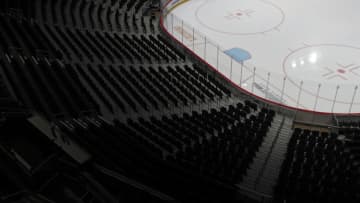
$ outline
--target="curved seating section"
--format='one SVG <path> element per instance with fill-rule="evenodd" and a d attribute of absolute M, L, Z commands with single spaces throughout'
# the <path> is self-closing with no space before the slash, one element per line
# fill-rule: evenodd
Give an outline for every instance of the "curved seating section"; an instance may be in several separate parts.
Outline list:
<path fill-rule="evenodd" d="M 69 114 L 69 116 L 78 116 L 82 111 L 86 112 L 92 109 L 96 110 L 97 104 L 92 99 L 76 77 L 74 74 L 59 61 L 50 62 L 46 60 L 37 60 L 33 58 L 12 57 L 10 60 L 1 60 L 0 66 L 12 87 L 14 87 L 14 91 L 18 98 L 28 106 L 33 108 L 41 112 L 49 118 L 55 118 L 56 115 L 60 116 L 62 115 Z"/>
<path fill-rule="evenodd" d="M 155 29 L 155 18 L 150 16 L 141 15 L 148 11 L 151 6 L 151 1 L 144 1 L 122 0 L 118 1 L 100 0 L 46 0 L 41 0 L 36 2 L 38 3 L 37 9 L 38 9 L 36 18 L 37 18 L 47 23 L 65 26 L 75 27 L 95 30 L 118 31 L 116 32 L 129 31 L 153 32 Z"/>
<path fill-rule="evenodd" d="M 0 50 L 4 53 L 12 55 L 34 56 L 68 60 L 69 61 L 80 61 L 100 63 L 129 63 L 133 64 L 142 63 L 174 63 L 185 60 L 184 55 L 172 47 L 163 37 L 158 34 L 151 35 L 139 33 L 135 34 L 101 31 L 85 29 L 64 27 L 55 25 L 43 24 L 36 22 L 32 22 L 22 19 L 18 19 L 8 15 L 2 14 L 0 22 L 1 33 Z"/>
<path fill-rule="evenodd" d="M 0 15 L 0 51 L 4 54 L 15 55 L 34 56 L 38 56 L 56 58 L 62 59 L 62 52 L 60 51 L 62 47 L 57 47 L 51 40 L 38 23 L 30 23 L 26 20 L 22 18 L 18 18 L 2 13 Z"/>
<path fill-rule="evenodd" d="M 178 199 L 187 198 L 204 198 L 200 201 L 221 201 L 213 198 L 226 198 L 233 199 L 231 195 L 235 195 L 234 184 L 239 183 L 254 156 L 274 117 L 274 111 L 265 109 L 258 109 L 256 104 L 248 101 L 244 104 L 240 103 L 219 109 L 213 109 L 200 113 L 184 114 L 180 116 L 176 114 L 161 117 L 151 117 L 147 119 L 141 117 L 137 120 L 129 119 L 125 122 L 115 119 L 113 124 L 101 118 L 90 117 L 55 122 L 59 129 L 68 137 L 73 139 L 92 154 L 94 159 L 106 166 L 114 168 L 121 167 L 123 172 L 140 181 L 153 185 L 170 194 L 176 196 L 180 195 Z M 214 192 L 209 194 L 209 190 Z"/>
<path fill-rule="evenodd" d="M 358 202 L 360 197 L 358 189 L 359 185 L 359 157 L 360 153 L 359 149 L 360 145 L 359 140 L 359 131 L 354 131 L 351 133 L 343 131 L 339 132 L 339 134 L 305 130 L 297 128 L 294 132 L 289 143 L 286 159 L 283 165 L 277 188 L 276 189 L 277 198 L 282 201 L 297 202 Z"/>
<path fill-rule="evenodd" d="M 2 53 L 0 61 L 0 67 L 12 89 L 14 95 L 26 105 L 42 113 L 48 118 L 68 118 L 97 113 L 106 114 L 117 114 L 121 112 L 124 115 L 165 108 L 170 108 L 193 105 L 226 98 L 231 96 L 231 92 L 220 82 L 197 65 L 190 65 L 184 54 L 176 48 L 156 30 L 148 31 L 149 26 L 158 23 L 158 17 L 151 15 L 154 6 L 152 1 L 87 1 L 59 0 L 55 1 L 37 0 L 32 5 L 37 12 L 29 16 L 24 14 L 24 8 L 18 4 L 9 2 L 6 9 L 1 13 L 0 24 L 1 29 L 0 46 Z M 121 27 L 117 31 L 104 26 L 99 27 L 97 23 L 108 25 L 113 23 L 111 27 Z M 106 17 L 105 13 L 117 15 L 117 22 Z M 136 23 L 128 23 L 129 19 Z"/>
<path fill-rule="evenodd" d="M 35 0 L 4 0 L 0 11 L 9 15 L 29 19 L 33 19 L 53 25 L 57 25 L 74 27 L 91 29 L 95 29 L 111 31 L 130 31 L 153 32 L 155 31 L 156 21 L 155 17 L 144 15 L 143 14 L 152 10 L 152 8 L 157 9 L 158 5 L 153 5 L 153 1 L 113 0 Z"/>
<path fill-rule="evenodd" d="M 128 119 L 127 123 L 115 122 L 120 126 L 124 126 L 128 125 L 127 130 L 130 134 L 136 134 L 141 141 L 146 143 L 150 142 L 153 146 L 154 151 L 158 152 L 162 152 L 161 157 L 171 162 L 177 163 L 186 168 L 206 176 L 218 179 L 229 184 L 235 184 L 240 182 L 259 147 L 271 124 L 274 115 L 274 111 L 268 111 L 267 109 L 257 110 L 256 105 L 246 101 L 245 105 L 240 103 L 219 109 L 213 109 L 199 113 L 195 111 L 190 115 L 186 113 L 181 116 L 175 114 L 168 117 L 166 115 L 161 118 L 151 117 L 148 121 L 141 117 L 137 120 Z"/>
<path fill-rule="evenodd" d="M 14 134 L 0 133 L 0 201 L 37 202 L 115 202 L 120 200 L 124 202 L 142 201 L 150 202 L 173 201 L 172 197 L 187 202 L 219 202 L 226 197 L 230 200 L 244 200 L 237 190 L 259 151 L 274 119 L 275 112 L 251 101 L 244 101 L 233 94 L 227 84 L 204 66 L 191 59 L 158 31 L 159 2 L 138 0 L 5 0 L 0 9 L 0 131 Z M 275 202 L 359 202 L 359 123 L 354 121 L 340 121 L 339 132 L 330 134 L 296 128 L 291 138 L 275 191 Z M 77 144 L 71 146 L 89 153 L 90 159 L 85 163 L 79 163 L 69 158 L 68 139 Z M 40 131 L 26 120 L 30 114 L 29 109 L 36 115 L 44 116 L 50 123 L 39 125 L 48 130 Z M 272 145 L 276 144 L 280 128 L 273 130 Z"/>
<path fill-rule="evenodd" d="M 124 114 L 134 112 L 150 111 L 152 109 L 159 110 L 163 108 L 170 108 L 184 106 L 211 101 L 215 101 L 232 95 L 230 91 L 213 77 L 203 72 L 195 65 L 146 65 L 134 65 L 130 66 L 116 65 L 106 65 L 84 64 L 80 63 L 72 64 L 64 63 L 58 60 L 50 61 L 44 59 L 26 58 L 16 56 L 0 60 L 0 66 L 9 82 L 14 89 L 15 94 L 27 105 L 45 114 L 48 118 L 65 117 L 76 117 L 85 113 L 95 113 L 99 111 L 103 113 L 109 112 L 115 115 L 118 109 Z"/>
<path fill-rule="evenodd" d="M 0 175 L 7 177 L 0 188 L 9 183 L 9 190 L 1 190 L 0 199 L 5 201 L 62 202 L 131 202 L 135 201 L 158 202 L 173 199 L 154 190 L 158 189 L 183 200 L 209 201 L 236 194 L 234 187 L 228 187 L 236 181 L 228 181 L 235 176 L 240 178 L 245 172 L 230 168 L 235 165 L 247 168 L 267 129 L 258 123 L 245 135 L 238 137 L 242 144 L 237 144 L 235 140 L 229 142 L 229 146 L 237 149 L 223 149 L 223 154 L 234 156 L 241 152 L 243 161 L 232 158 L 226 168 L 227 174 L 221 175 L 215 165 L 226 161 L 212 162 L 213 167 L 201 178 L 198 170 L 194 170 L 192 166 L 180 167 L 183 162 L 189 162 L 188 157 L 199 157 L 197 145 L 209 150 L 211 146 L 206 140 L 219 143 L 246 123 L 251 125 L 260 119 L 258 110 L 256 104 L 232 106 L 199 113 L 191 107 L 214 104 L 219 108 L 225 103 L 231 103 L 232 93 L 224 83 L 202 65 L 195 64 L 187 59 L 186 55 L 165 38 L 158 30 L 158 2 L 137 0 L 102 1 L 74 0 L 56 0 L 16 1 L 5 0 L 5 6 L 0 8 L 0 72 L 8 92 L 0 91 L 1 104 L 8 101 L 2 98 L 8 97 L 27 107 L 18 111 L 32 110 L 30 115 L 44 117 L 51 123 L 39 122 L 35 129 L 26 119 L 30 114 L 21 114 L 14 120 L 0 120 L 2 129 L 17 132 L 19 136 L 2 135 L 0 156 L 5 159 Z M 207 129 L 200 127 L 187 142 L 174 142 L 179 134 L 186 136 L 192 129 L 184 129 L 185 122 L 174 127 L 159 118 L 153 125 L 162 125 L 175 128 L 180 127 L 182 131 L 162 137 L 164 133 L 152 128 L 154 136 L 144 134 L 133 127 L 130 121 L 135 117 L 144 118 L 155 111 L 160 115 L 175 111 L 187 107 L 195 111 L 185 116 L 198 121 L 207 116 L 212 118 L 203 122 Z M 85 163 L 79 163 L 69 158 L 76 150 L 85 151 L 90 154 L 91 159 Z M 208 132 L 217 118 L 223 119 L 212 133 Z M 253 140 L 252 135 L 257 135 L 251 146 L 244 146 L 244 141 Z M 24 136 L 31 140 L 24 144 L 18 144 Z M 101 116 L 115 118 L 114 122 L 108 122 Z M 24 126 L 23 130 L 16 129 L 15 123 Z M 206 139 L 197 132 L 207 131 Z M 180 153 L 187 153 L 187 157 L 180 158 Z M 176 147 L 170 155 L 169 148 Z M 36 167 L 39 175 L 32 172 Z M 37 189 L 33 194 L 26 191 Z M 192 181 L 192 186 L 183 187 Z M 1 105 L 0 112 L 6 112 Z M 42 132 L 34 130 L 43 127 Z M 143 124 L 134 120 L 139 126 Z M 15 110 L 11 109 L 12 117 Z M 171 119 L 178 115 L 174 113 Z"/>

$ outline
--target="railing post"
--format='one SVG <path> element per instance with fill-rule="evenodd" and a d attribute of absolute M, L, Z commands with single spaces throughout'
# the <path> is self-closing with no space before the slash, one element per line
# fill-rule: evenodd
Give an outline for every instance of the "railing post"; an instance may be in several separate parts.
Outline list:
<path fill-rule="evenodd" d="M 351 103 L 350 104 L 349 113 L 351 113 L 354 101 L 357 93 L 358 87 L 358 85 L 356 85 L 354 89 L 354 91 Z"/>
<path fill-rule="evenodd" d="M 233 59 L 234 58 L 230 57 L 230 80 L 232 80 L 232 76 L 233 64 Z"/>
<path fill-rule="evenodd" d="M 193 27 L 192 32 L 192 42 L 193 50 L 195 53 L 195 30 Z"/>
<path fill-rule="evenodd" d="M 162 14 L 163 15 L 163 19 L 166 20 L 166 26 L 168 30 L 169 28 L 169 19 L 167 15 L 166 15 L 164 11 Z M 166 10 L 166 12 L 167 12 L 167 11 Z"/>
<path fill-rule="evenodd" d="M 171 13 L 171 25 L 172 33 L 174 36 L 174 15 L 175 14 Z"/>
<path fill-rule="evenodd" d="M 243 68 L 244 64 L 242 63 L 241 63 L 241 69 L 240 82 L 240 86 L 242 89 L 242 84 L 243 72 Z"/>
<path fill-rule="evenodd" d="M 297 100 L 297 104 L 296 106 L 298 109 L 299 105 L 299 104 L 301 96 L 302 91 L 303 81 L 301 81 L 300 84 L 298 96 Z"/>
<path fill-rule="evenodd" d="M 267 75 L 267 80 L 265 94 L 265 95 L 266 100 L 268 98 L 269 86 L 270 78 L 271 74 L 269 71 Z"/>
<path fill-rule="evenodd" d="M 316 109 L 319 97 L 320 91 L 322 85 L 321 82 L 318 86 L 317 94 L 316 97 L 313 110 L 314 112 Z"/>
<path fill-rule="evenodd" d="M 332 106 L 331 112 L 333 113 L 334 111 L 335 106 L 338 94 L 338 92 L 340 87 L 341 86 L 337 85 L 335 94 Z"/>
<path fill-rule="evenodd" d="M 206 62 L 206 51 L 207 45 L 206 47 L 207 42 L 206 35 L 204 38 L 204 59 Z"/>
<path fill-rule="evenodd" d="M 216 65 L 217 69 L 218 71 L 219 69 L 219 49 L 220 49 L 218 45 L 217 48 L 217 67 Z"/>
<path fill-rule="evenodd" d="M 184 43 L 184 22 L 185 21 L 181 20 L 181 41 L 183 45 Z"/>
<path fill-rule="evenodd" d="M 256 71 L 256 67 L 254 67 L 253 71 L 253 75 L 252 88 L 251 89 L 252 93 L 254 93 L 254 89 L 255 79 Z"/>
<path fill-rule="evenodd" d="M 283 100 L 285 87 L 286 81 L 287 80 L 286 75 L 283 79 L 283 82 L 281 94 L 281 103 L 284 103 Z"/>

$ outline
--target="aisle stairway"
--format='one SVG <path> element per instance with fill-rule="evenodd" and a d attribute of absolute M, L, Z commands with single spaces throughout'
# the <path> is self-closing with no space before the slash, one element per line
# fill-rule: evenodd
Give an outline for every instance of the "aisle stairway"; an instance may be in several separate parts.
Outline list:
<path fill-rule="evenodd" d="M 276 183 L 280 170 L 281 165 L 285 157 L 286 149 L 292 133 L 292 119 L 281 115 L 277 114 L 274 119 L 272 125 L 267 134 L 259 150 L 256 154 L 256 156 L 253 162 L 250 166 L 247 171 L 247 176 L 245 176 L 242 182 L 237 185 L 240 189 L 246 191 L 247 195 L 258 200 L 260 200 L 264 198 L 268 199 L 272 199 L 273 193 L 273 189 Z"/>

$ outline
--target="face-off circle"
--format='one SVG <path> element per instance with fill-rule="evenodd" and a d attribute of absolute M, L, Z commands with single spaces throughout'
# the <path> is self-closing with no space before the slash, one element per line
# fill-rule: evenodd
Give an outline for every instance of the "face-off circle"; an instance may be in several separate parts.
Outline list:
<path fill-rule="evenodd" d="M 360 48 L 343 45 L 315 45 L 311 46 L 306 46 L 290 53 L 285 59 L 283 63 L 283 71 L 291 82 L 303 80 L 306 81 L 315 81 L 319 83 L 338 84 L 338 85 L 345 84 L 357 84 L 360 79 Z"/>
<path fill-rule="evenodd" d="M 226 0 L 229 1 L 233 1 L 233 3 L 224 4 L 222 0 L 210 0 L 204 2 L 196 11 L 196 19 L 205 27 L 216 32 L 233 35 L 249 35 L 262 34 L 279 29 L 280 25 L 284 22 L 285 16 L 281 8 L 269 1 L 263 0 L 243 0 L 239 1 L 233 0 Z M 210 16 L 208 15 L 209 11 L 213 11 L 215 10 Z M 220 27 L 219 25 L 225 25 Z"/>

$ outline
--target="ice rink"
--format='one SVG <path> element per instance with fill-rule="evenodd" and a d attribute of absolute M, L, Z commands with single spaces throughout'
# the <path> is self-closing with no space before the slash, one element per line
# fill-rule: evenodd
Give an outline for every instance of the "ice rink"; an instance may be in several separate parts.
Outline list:
<path fill-rule="evenodd" d="M 164 16 L 163 24 L 169 33 L 238 86 L 251 93 L 261 98 L 292 107 L 311 111 L 331 113 L 360 113 L 360 94 L 357 86 L 360 82 L 360 28 L 358 21 L 360 17 L 360 1 L 354 0 L 299 0 L 295 1 L 281 0 L 190 0 L 173 6 L 180 1 L 173 1 L 167 6 L 168 14 Z"/>

